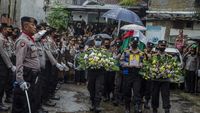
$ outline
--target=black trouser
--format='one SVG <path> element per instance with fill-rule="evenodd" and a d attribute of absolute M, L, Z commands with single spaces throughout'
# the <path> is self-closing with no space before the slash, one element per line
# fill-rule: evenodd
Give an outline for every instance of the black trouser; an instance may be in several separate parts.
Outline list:
<path fill-rule="evenodd" d="M 152 85 L 152 81 L 147 80 L 143 79 L 142 80 L 141 89 L 141 93 L 142 99 L 144 96 L 145 100 L 145 101 L 149 102 L 149 101 L 151 97 Z"/>
<path fill-rule="evenodd" d="M 131 99 L 132 95 L 132 90 L 133 88 L 134 99 L 135 105 L 140 106 L 141 104 L 141 96 L 140 92 L 141 86 L 141 79 L 142 79 L 140 75 L 138 74 L 139 70 L 140 69 L 135 68 L 131 68 L 130 70 L 129 68 L 129 71 L 127 75 L 124 75 L 123 84 L 123 91 L 125 102 L 125 106 L 129 108 L 130 108 Z"/>
<path fill-rule="evenodd" d="M 115 101 L 118 102 L 121 100 L 122 100 L 122 97 L 123 93 L 122 91 L 123 87 L 122 89 L 123 83 L 123 76 L 121 72 L 116 72 L 115 81 L 114 94 Z"/>
<path fill-rule="evenodd" d="M 37 108 L 36 103 L 37 97 L 36 95 L 38 94 L 37 89 L 38 85 L 37 78 L 39 74 L 39 72 L 36 72 L 32 71 L 32 69 L 24 67 L 23 74 L 24 80 L 30 84 L 30 86 L 28 90 L 28 94 L 31 108 L 31 112 L 33 113 L 37 113 Z M 29 112 L 28 109 L 27 99 L 26 98 L 25 91 L 22 91 L 19 85 L 17 85 L 19 84 L 15 85 L 14 92 L 13 102 L 12 109 L 12 113 L 27 113 Z"/>
<path fill-rule="evenodd" d="M 46 73 L 49 73 L 50 72 L 49 77 L 48 85 L 49 89 L 48 87 L 48 91 L 51 97 L 52 96 L 56 93 L 55 92 L 58 82 L 58 68 L 57 70 L 56 66 L 49 65 L 52 67 L 48 67 L 52 69 L 50 70 L 46 70 L 48 71 L 50 71 Z"/>
<path fill-rule="evenodd" d="M 6 89 L 6 87 L 8 86 L 7 82 L 8 84 L 9 78 L 8 80 L 9 76 L 8 78 L 9 74 L 9 70 L 4 63 L 0 63 L 0 105 L 2 103 L 2 99 L 4 95 L 4 93 Z"/>
<path fill-rule="evenodd" d="M 115 72 L 110 71 L 106 71 L 104 75 L 104 97 L 106 98 L 110 98 L 110 94 L 113 93 L 114 93 L 114 88 L 115 76 Z"/>
<path fill-rule="evenodd" d="M 42 105 L 43 100 L 47 97 L 45 96 L 49 96 L 47 95 L 43 95 L 47 92 L 45 92 L 47 87 L 44 86 L 46 86 L 45 81 L 46 83 L 45 79 L 46 80 L 45 76 L 46 78 L 45 73 L 45 69 L 41 69 L 41 72 L 38 77 L 38 85 L 36 85 L 36 93 L 37 91 L 36 99 L 37 97 L 36 104 L 36 108 L 39 109 L 40 109 L 40 108 Z"/>
<path fill-rule="evenodd" d="M 85 83 L 85 71 L 83 70 L 76 70 L 75 73 L 75 82 L 80 83 Z"/>
<path fill-rule="evenodd" d="M 186 90 L 189 92 L 195 92 L 195 83 L 196 79 L 195 76 L 196 78 L 195 71 L 190 71 L 186 70 L 185 83 L 186 81 Z"/>
<path fill-rule="evenodd" d="M 159 106 L 159 99 L 160 95 L 159 95 L 161 91 L 162 100 L 163 104 L 163 108 L 166 109 L 170 109 L 170 82 L 166 81 L 152 81 L 152 102 L 151 100 L 152 104 L 152 108 L 155 109 L 157 109 Z"/>
<path fill-rule="evenodd" d="M 101 101 L 103 90 L 103 86 L 104 78 L 103 71 L 101 70 L 92 70 L 88 71 L 88 88 L 90 95 L 90 99 L 93 105 L 95 106 L 99 106 Z"/>

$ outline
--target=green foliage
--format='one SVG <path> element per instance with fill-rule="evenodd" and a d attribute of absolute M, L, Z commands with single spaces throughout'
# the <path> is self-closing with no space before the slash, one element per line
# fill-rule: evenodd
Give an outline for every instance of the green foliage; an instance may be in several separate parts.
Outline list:
<path fill-rule="evenodd" d="M 69 21 L 69 12 L 60 5 L 56 4 L 56 5 L 55 7 L 51 9 L 50 13 L 49 13 L 47 18 L 48 22 L 50 25 L 51 26 L 59 30 L 63 30 L 67 28 Z"/>
<path fill-rule="evenodd" d="M 125 6 L 133 6 L 138 4 L 139 1 L 140 3 L 140 0 L 120 0 L 120 5 Z"/>

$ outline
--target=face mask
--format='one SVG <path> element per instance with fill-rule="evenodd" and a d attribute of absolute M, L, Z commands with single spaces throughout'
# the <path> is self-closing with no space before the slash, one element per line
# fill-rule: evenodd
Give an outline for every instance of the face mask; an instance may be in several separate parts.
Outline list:
<path fill-rule="evenodd" d="M 105 45 L 105 46 L 108 50 L 110 47 L 110 45 Z"/>
<path fill-rule="evenodd" d="M 137 49 L 137 44 L 132 44 L 131 47 L 135 49 L 136 47 Z"/>
<path fill-rule="evenodd" d="M 165 51 L 165 48 L 159 48 L 160 51 L 163 52 Z"/>
<path fill-rule="evenodd" d="M 102 41 L 95 41 L 95 46 L 101 46 Z"/>

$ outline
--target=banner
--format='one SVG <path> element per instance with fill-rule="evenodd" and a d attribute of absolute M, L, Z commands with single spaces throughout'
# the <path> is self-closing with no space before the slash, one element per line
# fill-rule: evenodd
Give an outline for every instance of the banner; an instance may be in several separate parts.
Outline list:
<path fill-rule="evenodd" d="M 147 37 L 149 42 L 151 42 L 155 44 L 158 44 L 159 39 L 160 40 L 164 40 L 165 35 L 166 27 L 158 26 L 147 26 L 146 37 Z"/>

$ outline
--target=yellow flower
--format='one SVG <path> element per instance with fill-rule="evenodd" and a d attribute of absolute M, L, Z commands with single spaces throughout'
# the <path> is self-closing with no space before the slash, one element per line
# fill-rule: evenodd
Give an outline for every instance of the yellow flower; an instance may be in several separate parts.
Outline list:
<path fill-rule="evenodd" d="M 156 64 L 156 60 L 153 60 L 152 64 Z"/>

